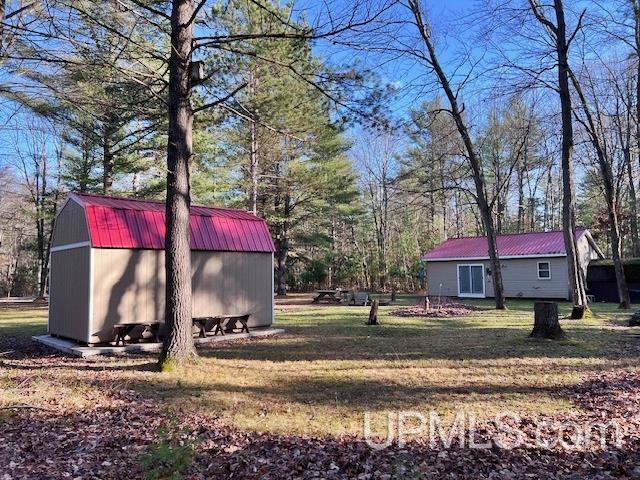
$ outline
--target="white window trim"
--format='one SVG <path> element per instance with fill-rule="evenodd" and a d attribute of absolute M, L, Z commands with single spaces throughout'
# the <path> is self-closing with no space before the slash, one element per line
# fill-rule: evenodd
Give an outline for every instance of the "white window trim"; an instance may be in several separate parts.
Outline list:
<path fill-rule="evenodd" d="M 485 281 L 485 268 L 484 264 L 473 264 L 466 263 L 462 264 L 456 264 L 457 288 L 458 293 L 458 297 L 463 298 L 485 298 L 486 294 Z M 460 293 L 460 284 L 459 267 L 464 267 L 466 266 L 470 267 L 477 266 L 481 267 L 482 275 L 482 286 L 483 290 L 481 294 L 477 293 Z"/>
<path fill-rule="evenodd" d="M 538 261 L 537 264 L 537 276 L 538 280 L 542 280 L 546 281 L 547 280 L 551 280 L 551 275 L 552 277 L 551 270 L 551 262 L 549 261 Z M 548 277 L 541 277 L 540 274 L 540 265 L 542 264 L 545 263 L 548 265 L 548 269 L 549 275 Z"/>

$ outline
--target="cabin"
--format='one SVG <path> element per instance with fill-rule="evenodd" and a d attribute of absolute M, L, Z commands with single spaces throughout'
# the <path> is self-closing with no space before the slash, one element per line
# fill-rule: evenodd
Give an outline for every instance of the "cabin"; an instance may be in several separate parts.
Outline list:
<path fill-rule="evenodd" d="M 84 344 L 98 344 L 114 340 L 114 325 L 124 323 L 164 322 L 165 296 L 165 204 L 161 202 L 72 193 L 57 215 L 52 236 L 48 330 L 51 335 L 72 339 Z M 190 217 L 191 265 L 192 275 L 192 308 L 194 317 L 243 314 L 250 313 L 249 327 L 269 327 L 274 320 L 273 259 L 274 247 L 266 221 L 246 211 L 192 205 Z"/>
<path fill-rule="evenodd" d="M 497 235 L 497 246 L 502 272 L 505 297 L 564 299 L 570 299 L 567 259 L 563 231 L 551 231 L 516 234 Z M 426 264 L 426 274 L 428 294 L 434 296 L 482 298 L 494 296 L 487 242 L 486 236 L 448 239 L 421 257 Z M 605 258 L 587 229 L 576 229 L 576 239 L 581 271 L 586 278 L 588 264 L 593 260 Z"/>

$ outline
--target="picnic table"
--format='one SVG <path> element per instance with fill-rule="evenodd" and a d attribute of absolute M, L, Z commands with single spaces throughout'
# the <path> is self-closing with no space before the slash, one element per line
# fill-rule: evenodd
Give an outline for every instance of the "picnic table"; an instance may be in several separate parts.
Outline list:
<path fill-rule="evenodd" d="M 249 333 L 248 321 L 251 314 L 242 314 L 238 315 L 228 315 L 218 316 L 196 317 L 193 318 L 193 325 L 199 328 L 199 338 L 205 338 L 207 332 L 214 331 L 214 335 L 229 333 L 234 333 L 238 322 L 242 325 L 239 333 L 245 332 Z"/>
<path fill-rule="evenodd" d="M 328 289 L 326 290 L 318 290 L 317 295 L 313 298 L 312 303 L 316 304 L 322 301 L 327 301 L 331 303 L 339 303 L 341 300 L 341 290 L 332 290 Z"/>
<path fill-rule="evenodd" d="M 155 342 L 159 342 L 158 334 L 162 322 L 127 322 L 125 323 L 121 323 L 114 325 L 114 331 L 116 338 L 115 346 L 119 346 L 120 342 L 124 347 L 125 343 L 125 338 L 131 334 L 136 327 L 141 327 L 142 329 L 138 338 L 142 338 L 145 332 L 149 331 L 152 335 L 152 337 Z"/>

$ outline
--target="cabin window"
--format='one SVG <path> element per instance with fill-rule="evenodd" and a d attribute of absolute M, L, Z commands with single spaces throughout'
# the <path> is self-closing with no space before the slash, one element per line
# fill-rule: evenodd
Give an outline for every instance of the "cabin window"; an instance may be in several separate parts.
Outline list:
<path fill-rule="evenodd" d="M 538 279 L 543 280 L 547 280 L 551 279 L 550 262 L 547 261 L 537 262 L 538 268 L 537 267 L 538 273 Z"/>

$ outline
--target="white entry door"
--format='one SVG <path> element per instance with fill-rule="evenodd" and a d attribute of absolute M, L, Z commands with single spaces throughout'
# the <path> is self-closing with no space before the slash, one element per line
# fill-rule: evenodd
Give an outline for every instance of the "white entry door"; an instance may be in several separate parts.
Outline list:
<path fill-rule="evenodd" d="M 457 266 L 458 286 L 458 295 L 461 297 L 485 297 L 484 266 L 481 264 L 465 264 Z"/>

